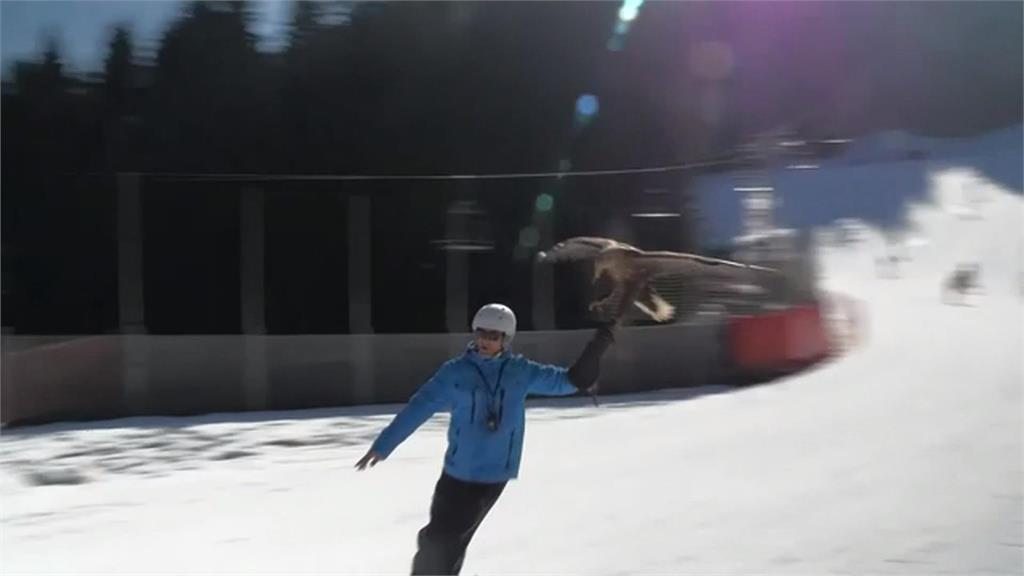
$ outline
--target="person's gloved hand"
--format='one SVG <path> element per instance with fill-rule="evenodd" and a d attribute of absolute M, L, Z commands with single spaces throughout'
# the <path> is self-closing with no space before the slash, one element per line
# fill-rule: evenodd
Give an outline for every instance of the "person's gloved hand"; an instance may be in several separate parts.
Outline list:
<path fill-rule="evenodd" d="M 615 341 L 614 324 L 610 323 L 608 324 L 604 324 L 597 328 L 592 338 L 592 341 L 597 342 L 603 345 L 605 349 Z"/>
<path fill-rule="evenodd" d="M 595 397 L 597 390 L 597 379 L 600 367 L 600 360 L 605 351 L 614 341 L 614 324 L 604 324 L 597 329 L 577 360 L 569 371 L 569 377 L 577 389 Z"/>

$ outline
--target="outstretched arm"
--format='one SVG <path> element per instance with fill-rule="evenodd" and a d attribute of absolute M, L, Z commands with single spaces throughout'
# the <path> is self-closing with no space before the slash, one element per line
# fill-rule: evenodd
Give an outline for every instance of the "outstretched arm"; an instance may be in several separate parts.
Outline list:
<path fill-rule="evenodd" d="M 530 362 L 531 375 L 528 391 L 533 394 L 551 396 L 559 396 L 570 395 L 578 391 L 586 391 L 592 387 L 599 374 L 601 356 L 614 340 L 611 326 L 602 326 L 595 333 L 573 365 L 567 369 L 556 366 Z"/>
<path fill-rule="evenodd" d="M 378 461 L 387 458 L 395 448 L 436 412 L 450 406 L 453 386 L 450 376 L 450 370 L 447 363 L 415 393 L 408 403 L 395 417 L 392 421 L 380 434 L 367 453 L 355 466 L 361 470 L 368 464 L 372 466 Z"/>

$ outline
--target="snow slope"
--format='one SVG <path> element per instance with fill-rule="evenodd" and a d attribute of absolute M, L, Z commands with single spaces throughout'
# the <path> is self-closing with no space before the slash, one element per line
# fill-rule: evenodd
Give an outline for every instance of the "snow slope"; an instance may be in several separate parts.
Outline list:
<path fill-rule="evenodd" d="M 890 227 L 902 225 L 908 204 L 927 201 L 933 175 L 958 168 L 969 170 L 1005 189 L 1021 193 L 1024 189 L 1024 171 L 1021 159 L 1024 154 L 1024 127 L 1018 125 L 969 138 L 959 139 L 925 138 L 898 131 L 885 132 L 855 140 L 845 152 L 835 157 L 813 162 L 821 167 L 813 170 L 791 170 L 781 167 L 766 171 L 765 178 L 774 186 L 777 203 L 776 220 L 780 226 L 805 230 L 825 225 L 839 218 L 857 218 L 873 225 Z M 693 185 L 701 213 L 704 240 L 715 245 L 726 244 L 742 232 L 742 195 L 732 189 L 740 183 L 732 172 L 698 177 Z M 908 150 L 918 150 L 927 154 L 927 159 L 903 160 Z"/>
<path fill-rule="evenodd" d="M 870 314 L 866 337 L 846 356 L 785 380 L 747 389 L 660 392 L 613 399 L 596 408 L 573 398 L 531 407 L 521 478 L 509 486 L 470 547 L 463 574 L 788 574 L 865 573 L 908 574 L 1020 574 L 1024 569 L 1024 495 L 1022 491 L 1022 389 L 1021 198 L 973 172 L 936 172 L 902 236 L 910 256 L 897 280 L 877 277 L 874 260 L 883 252 L 882 235 L 868 227 L 861 242 L 820 248 L 825 287 L 858 299 Z M 351 467 L 398 406 L 299 412 L 124 420 L 88 425 L 49 425 L 6 433 L 0 438 L 0 554 L 3 574 L 201 574 L 407 573 L 417 530 L 423 525 L 444 449 L 444 416 L 431 420 L 385 462 L 362 474 Z M 982 262 L 985 290 L 970 306 L 944 306 L 939 300 L 939 282 L 959 258 Z M 971 179 L 985 191 L 972 219 L 961 218 L 963 179 Z"/>

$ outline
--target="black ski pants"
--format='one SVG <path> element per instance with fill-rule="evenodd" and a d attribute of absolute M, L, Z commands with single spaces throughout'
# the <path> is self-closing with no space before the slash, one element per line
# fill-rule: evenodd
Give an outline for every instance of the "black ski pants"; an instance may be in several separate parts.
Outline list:
<path fill-rule="evenodd" d="M 506 482 L 496 483 L 479 483 L 462 481 L 443 472 L 436 485 L 431 505 L 429 523 L 418 532 L 418 550 L 413 560 L 412 575 L 457 575 L 461 569 L 467 546 L 481 523 L 505 488 Z"/>

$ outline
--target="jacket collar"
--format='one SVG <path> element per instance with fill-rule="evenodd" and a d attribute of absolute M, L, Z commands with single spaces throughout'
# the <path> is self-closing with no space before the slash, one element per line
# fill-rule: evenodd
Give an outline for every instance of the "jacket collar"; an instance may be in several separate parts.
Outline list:
<path fill-rule="evenodd" d="M 495 356 L 490 358 L 480 355 L 477 349 L 475 342 L 471 342 L 467 345 L 463 355 L 470 361 L 481 366 L 500 362 L 511 356 L 510 353 L 507 349 Z"/>

